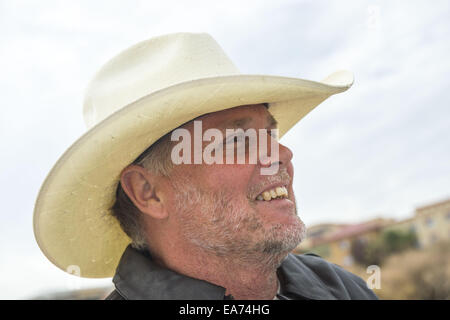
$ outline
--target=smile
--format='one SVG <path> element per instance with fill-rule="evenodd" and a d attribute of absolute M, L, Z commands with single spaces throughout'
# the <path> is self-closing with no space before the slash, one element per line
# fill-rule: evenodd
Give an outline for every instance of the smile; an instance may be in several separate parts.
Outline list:
<path fill-rule="evenodd" d="M 278 187 L 267 190 L 263 192 L 256 197 L 256 200 L 263 201 L 270 201 L 273 199 L 283 199 L 288 198 L 288 192 L 285 186 L 280 186 L 282 187 Z"/>

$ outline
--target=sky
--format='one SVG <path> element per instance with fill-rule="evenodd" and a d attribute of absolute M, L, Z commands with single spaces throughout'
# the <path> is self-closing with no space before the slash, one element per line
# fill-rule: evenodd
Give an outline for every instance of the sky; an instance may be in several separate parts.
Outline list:
<path fill-rule="evenodd" d="M 294 77 L 319 81 L 336 70 L 347 69 L 355 74 L 355 84 L 346 92 L 329 98 L 296 125 L 281 141 L 293 151 L 295 173 L 294 186 L 300 215 L 307 226 L 325 222 L 357 223 L 377 217 L 403 219 L 412 216 L 416 207 L 450 198 L 450 154 L 449 141 L 450 115 L 450 40 L 450 1 L 423 1 L 220 1 L 48 1 L 0 0 L 0 142 L 2 147 L 0 181 L 1 209 L 0 240 L 0 299 L 24 299 L 54 291 L 109 285 L 112 279 L 94 280 L 76 279 L 53 266 L 43 255 L 35 242 L 32 227 L 33 206 L 41 184 L 58 158 L 85 130 L 81 111 L 84 91 L 90 79 L 105 62 L 129 46 L 151 37 L 173 32 L 207 32 L 213 36 L 243 74 L 264 74 Z"/>

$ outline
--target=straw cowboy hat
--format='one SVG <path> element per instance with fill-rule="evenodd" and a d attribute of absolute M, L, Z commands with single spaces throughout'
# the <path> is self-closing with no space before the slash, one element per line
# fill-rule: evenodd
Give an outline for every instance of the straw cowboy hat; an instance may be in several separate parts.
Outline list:
<path fill-rule="evenodd" d="M 336 72 L 320 82 L 277 76 L 241 74 L 212 37 L 208 34 L 176 33 L 153 38 L 130 47 L 112 59 L 100 69 L 88 86 L 84 102 L 83 114 L 88 130 L 61 156 L 48 175 L 39 192 L 34 211 L 34 232 L 38 245 L 49 260 L 61 269 L 70 273 L 76 269 L 81 277 L 100 278 L 113 276 L 119 260 L 130 240 L 110 213 L 121 171 L 159 138 L 179 126 L 201 115 L 247 104 L 269 103 L 269 111 L 279 123 L 280 137 L 314 108 L 330 96 L 347 90 L 353 83 L 352 73 L 345 71 Z"/>

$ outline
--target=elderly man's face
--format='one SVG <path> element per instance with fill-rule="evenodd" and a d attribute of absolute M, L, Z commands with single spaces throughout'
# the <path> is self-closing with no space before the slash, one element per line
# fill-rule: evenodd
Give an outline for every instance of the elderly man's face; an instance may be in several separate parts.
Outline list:
<path fill-rule="evenodd" d="M 174 166 L 170 180 L 171 187 L 175 190 L 167 204 L 169 212 L 174 212 L 180 232 L 191 242 L 218 255 L 237 255 L 248 259 L 261 253 L 274 253 L 293 250 L 304 236 L 304 226 L 297 214 L 292 186 L 293 170 L 291 161 L 292 155 L 291 151 L 279 143 L 279 158 L 280 164 L 278 172 L 273 175 L 261 175 L 261 164 L 236 164 L 183 164 Z M 243 129 L 274 129 L 276 125 L 264 104 L 238 107 L 206 115 L 198 119 L 202 121 L 203 132 L 211 128 L 221 129 L 225 138 L 225 130 L 230 123 Z M 269 201 L 259 200 L 264 191 L 276 190 L 277 187 L 287 189 L 288 193 L 287 198 L 275 199 Z M 194 127 L 192 121 L 184 126 L 194 136 Z M 204 141 L 203 148 L 209 143 Z M 270 147 L 270 135 L 267 142 Z"/>

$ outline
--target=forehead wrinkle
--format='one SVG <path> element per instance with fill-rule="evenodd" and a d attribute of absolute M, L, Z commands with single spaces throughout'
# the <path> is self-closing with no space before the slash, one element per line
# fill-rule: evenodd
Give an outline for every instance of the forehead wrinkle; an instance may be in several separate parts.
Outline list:
<path fill-rule="evenodd" d="M 240 128 L 244 127 L 253 120 L 252 119 L 251 117 L 242 117 L 244 118 L 235 119 L 231 121 L 225 122 L 226 123 L 220 126 L 220 127 L 224 129 L 233 128 Z"/>
<path fill-rule="evenodd" d="M 222 129 L 237 128 L 243 128 L 253 121 L 251 120 L 254 120 L 250 117 L 242 117 L 244 118 L 237 119 L 227 122 L 219 127 Z M 267 116 L 266 120 L 268 124 L 267 128 L 268 127 L 275 128 L 279 125 L 278 124 L 277 120 L 269 113 Z"/>
<path fill-rule="evenodd" d="M 244 128 L 254 121 L 254 117 L 246 115 L 243 115 L 241 118 L 226 120 L 218 124 L 217 121 L 213 121 L 217 129 L 221 130 L 223 133 L 227 129 L 231 129 Z M 265 114 L 267 112 L 266 121 L 267 124 L 266 129 L 271 128 L 278 128 L 278 122 L 266 108 Z M 209 114 L 202 115 L 194 119 L 189 122 L 190 123 L 196 120 L 202 121 L 206 117 L 214 115 L 214 113 L 207 113 Z"/>

